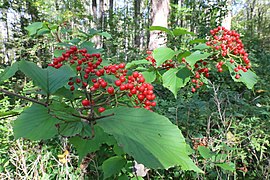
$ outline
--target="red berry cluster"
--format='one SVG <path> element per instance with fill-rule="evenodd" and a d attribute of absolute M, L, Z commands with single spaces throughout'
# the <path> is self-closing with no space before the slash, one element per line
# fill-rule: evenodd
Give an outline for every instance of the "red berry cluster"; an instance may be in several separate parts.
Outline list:
<path fill-rule="evenodd" d="M 240 36 L 237 32 L 228 30 L 225 28 L 220 26 L 210 31 L 211 36 L 209 41 L 205 43 L 207 44 L 205 45 L 211 46 L 215 51 L 219 51 L 222 57 L 223 57 L 230 62 L 230 63 L 235 65 L 235 69 L 234 70 L 236 73 L 235 78 L 238 79 L 241 77 L 237 72 L 241 71 L 246 72 L 251 68 L 250 61 L 248 58 L 248 53 L 244 50 L 244 46 L 241 40 L 240 41 Z M 221 61 L 216 64 L 216 67 L 219 73 L 223 71 L 222 66 L 225 63 Z"/>
<path fill-rule="evenodd" d="M 117 92 L 128 95 L 136 104 L 136 107 L 143 107 L 146 109 L 151 110 L 151 106 L 156 106 L 156 102 L 152 102 L 155 98 L 153 91 L 153 87 L 151 84 L 145 83 L 145 80 L 142 74 L 135 72 L 129 76 L 127 75 L 128 71 L 127 70 L 124 63 L 111 65 L 103 67 L 100 67 L 102 60 L 100 54 L 88 54 L 86 49 L 79 49 L 75 46 L 71 46 L 69 50 L 68 50 L 59 57 L 53 59 L 53 63 L 48 65 L 55 68 L 59 68 L 66 62 L 75 67 L 77 72 L 77 76 L 69 79 L 71 80 L 68 83 L 72 92 L 77 88 L 83 89 L 87 92 L 92 93 L 98 92 L 99 94 L 103 93 L 105 95 L 113 95 Z M 105 74 L 109 75 L 113 75 L 117 78 L 111 85 L 102 78 Z M 85 99 L 81 102 L 83 106 L 89 106 L 94 105 L 93 100 L 91 103 L 89 99 Z M 105 111 L 105 107 L 99 107 L 98 110 L 101 113 Z"/>
<path fill-rule="evenodd" d="M 206 66 L 209 64 L 205 61 L 201 60 L 197 62 L 194 66 L 194 70 L 195 74 L 194 75 L 191 79 L 192 84 L 194 85 L 191 90 L 192 92 L 196 92 L 196 89 L 199 89 L 204 84 L 202 78 L 203 77 L 209 78 L 210 74 L 209 76 L 209 70 Z M 186 62 L 185 58 L 182 58 L 182 63 L 184 63 L 189 70 L 193 70 L 192 69 L 188 63 Z"/>

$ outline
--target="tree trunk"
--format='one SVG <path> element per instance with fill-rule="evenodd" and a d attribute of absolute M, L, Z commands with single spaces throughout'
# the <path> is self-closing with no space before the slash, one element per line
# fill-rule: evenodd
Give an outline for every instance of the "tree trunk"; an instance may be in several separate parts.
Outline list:
<path fill-rule="evenodd" d="M 140 17 L 139 19 L 140 12 L 140 8 L 141 0 L 134 0 L 134 21 L 135 25 L 134 32 L 135 36 L 134 34 L 134 43 L 136 47 L 140 47 Z"/>
<path fill-rule="evenodd" d="M 231 8 L 232 6 L 232 0 L 228 0 L 227 3 L 228 10 L 227 14 L 223 20 L 222 22 L 222 26 L 229 30 L 231 29 L 232 12 Z"/>
<path fill-rule="evenodd" d="M 169 6 L 169 0 L 152 0 L 152 7 L 151 16 L 152 26 L 159 26 L 168 27 Z M 148 47 L 149 50 L 153 50 L 157 48 L 162 46 L 166 46 L 166 40 L 167 42 L 166 34 L 159 31 L 151 31 L 150 34 L 150 39 Z"/>

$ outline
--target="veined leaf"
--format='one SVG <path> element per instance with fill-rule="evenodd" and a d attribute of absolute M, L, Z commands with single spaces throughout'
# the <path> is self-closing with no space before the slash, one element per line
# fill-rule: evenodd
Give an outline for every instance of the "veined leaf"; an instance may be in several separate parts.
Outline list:
<path fill-rule="evenodd" d="M 168 71 L 164 73 L 162 77 L 163 85 L 163 86 L 167 88 L 174 94 L 175 98 L 177 98 L 177 92 L 189 82 L 190 78 L 190 77 L 192 74 L 190 70 L 185 67 L 181 67 L 183 68 L 172 68 L 168 70 Z"/>
<path fill-rule="evenodd" d="M 69 78 L 75 76 L 74 72 L 69 66 L 65 65 L 58 69 L 52 68 L 54 67 L 49 67 L 45 69 L 43 69 L 39 67 L 34 63 L 25 61 L 21 61 L 19 65 L 19 70 L 20 70 L 27 76 L 32 79 L 34 83 L 38 86 L 45 92 L 48 94 L 52 94 L 62 87 L 68 82 Z"/>
<path fill-rule="evenodd" d="M 112 176 L 113 175 L 119 173 L 121 170 L 125 165 L 127 161 L 121 156 L 113 156 L 115 157 L 111 157 L 103 162 L 102 167 L 102 169 L 104 173 L 104 179 L 105 179 Z"/>
<path fill-rule="evenodd" d="M 40 105 L 34 104 L 32 106 L 22 112 L 20 116 L 15 120 L 13 127 L 14 135 L 16 139 L 21 137 L 30 139 L 31 140 L 36 140 L 49 139 L 58 134 L 57 129 L 55 125 L 59 123 L 60 121 L 52 116 L 48 113 L 48 108 L 45 107 Z"/>
<path fill-rule="evenodd" d="M 113 113 L 115 115 L 98 120 L 97 123 L 106 132 L 113 135 L 117 141 L 119 146 L 122 147 L 125 152 L 134 157 L 137 162 L 141 163 L 150 168 L 161 168 L 166 169 L 175 165 L 180 165 L 183 170 L 193 170 L 198 172 L 202 172 L 191 160 L 187 151 L 185 139 L 184 138 L 177 126 L 173 125 L 169 119 L 156 113 L 143 109 L 130 108 L 124 107 L 118 107 L 104 112 L 104 115 Z"/>
<path fill-rule="evenodd" d="M 194 67 L 194 64 L 198 61 L 202 59 L 202 60 L 207 58 L 213 54 L 211 53 L 204 52 L 198 51 L 193 52 L 191 55 L 190 55 L 186 57 L 186 62 L 190 64 L 190 66 Z"/>
<path fill-rule="evenodd" d="M 156 61 L 156 63 L 157 67 L 161 66 L 166 60 L 169 60 L 173 58 L 173 57 L 178 53 L 174 51 L 170 48 L 165 47 L 161 47 L 156 49 L 153 51 L 153 56 Z"/>
<path fill-rule="evenodd" d="M 105 144 L 112 145 L 116 143 L 114 138 L 108 134 L 103 131 L 103 129 L 96 125 L 94 127 L 94 132 L 95 134 L 93 139 L 84 139 L 80 137 L 76 136 L 69 139 L 70 143 L 72 143 L 75 147 L 78 153 L 79 157 L 79 162 L 89 153 L 90 153 L 94 152 L 98 150 L 102 144 Z M 90 129 L 90 124 L 89 127 Z"/>
<path fill-rule="evenodd" d="M 235 76 L 234 68 L 237 67 L 233 64 L 229 63 L 225 63 L 225 64 L 228 68 L 230 72 L 230 74 L 232 78 L 235 82 L 243 82 L 246 86 L 248 89 L 252 89 L 257 82 L 258 81 L 258 77 L 255 73 L 250 70 L 246 71 L 248 72 L 244 72 L 241 70 L 237 73 L 241 75 L 242 76 L 238 79 L 236 79 Z"/>
<path fill-rule="evenodd" d="M 0 75 L 0 83 L 7 79 L 8 79 L 13 76 L 15 75 L 15 74 L 18 70 L 18 66 L 19 62 L 15 62 L 15 63 L 5 69 L 4 72 L 3 71 Z"/>

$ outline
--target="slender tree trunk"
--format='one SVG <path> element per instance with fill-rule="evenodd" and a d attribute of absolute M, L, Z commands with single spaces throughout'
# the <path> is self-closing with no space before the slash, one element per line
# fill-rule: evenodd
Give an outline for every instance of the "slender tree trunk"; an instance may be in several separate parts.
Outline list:
<path fill-rule="evenodd" d="M 140 47 L 140 16 L 139 18 L 140 12 L 140 8 L 141 0 L 134 0 L 134 20 L 135 24 L 134 33 L 135 33 L 134 38 L 134 43 L 136 47 Z"/>
<path fill-rule="evenodd" d="M 152 9 L 151 14 L 152 26 L 159 26 L 168 27 L 169 6 L 169 0 L 152 0 Z M 159 31 L 151 31 L 150 34 L 150 41 L 148 46 L 149 50 L 153 50 L 161 46 L 166 46 L 166 42 L 167 38 L 166 39 L 166 34 Z"/>

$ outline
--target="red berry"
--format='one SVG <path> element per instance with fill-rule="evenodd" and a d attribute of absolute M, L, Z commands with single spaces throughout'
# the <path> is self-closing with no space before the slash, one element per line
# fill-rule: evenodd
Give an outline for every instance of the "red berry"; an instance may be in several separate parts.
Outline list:
<path fill-rule="evenodd" d="M 119 80 L 116 80 L 115 83 L 116 86 L 119 86 L 123 83 Z"/>
<path fill-rule="evenodd" d="M 236 74 L 235 77 L 237 79 L 239 79 L 241 76 L 238 74 Z"/>
<path fill-rule="evenodd" d="M 125 82 L 126 80 L 127 79 L 123 76 L 120 76 L 119 80 L 122 82 Z"/>
<path fill-rule="evenodd" d="M 106 109 L 103 107 L 99 107 L 98 110 L 100 113 L 104 112 Z"/>
<path fill-rule="evenodd" d="M 81 71 L 82 67 L 81 69 L 81 66 L 77 66 L 76 69 L 77 71 Z"/>
<path fill-rule="evenodd" d="M 82 82 L 81 81 L 81 79 L 77 78 L 76 81 L 78 83 Z"/>
<path fill-rule="evenodd" d="M 193 93 L 197 90 L 193 87 L 191 90 Z"/>
<path fill-rule="evenodd" d="M 99 84 L 104 88 L 107 86 L 107 82 L 103 81 Z"/>
<path fill-rule="evenodd" d="M 124 67 L 125 69 L 125 63 L 121 63 L 120 65 L 119 63 L 119 68 L 123 69 Z"/>
<path fill-rule="evenodd" d="M 114 88 L 112 87 L 108 87 L 107 90 L 108 93 L 110 94 L 114 94 Z"/>
<path fill-rule="evenodd" d="M 72 91 L 74 91 L 75 87 L 73 86 L 71 86 L 70 89 Z"/>
<path fill-rule="evenodd" d="M 136 70 L 134 73 L 133 71 L 133 77 L 136 78 L 140 75 L 139 74 Z"/>
<path fill-rule="evenodd" d="M 82 105 L 85 106 L 89 106 L 90 105 L 90 101 L 86 99 L 84 100 L 82 100 Z"/>

